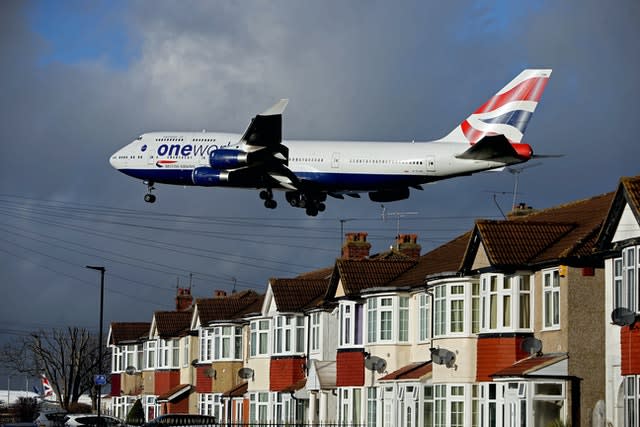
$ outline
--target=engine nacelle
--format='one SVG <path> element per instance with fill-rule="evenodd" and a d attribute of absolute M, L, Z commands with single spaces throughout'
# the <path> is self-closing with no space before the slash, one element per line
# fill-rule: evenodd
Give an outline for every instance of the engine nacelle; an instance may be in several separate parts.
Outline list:
<path fill-rule="evenodd" d="M 198 167 L 193 170 L 192 175 L 192 180 L 194 185 L 203 186 L 216 186 L 220 184 L 228 181 L 229 176 L 228 172 L 215 169 L 207 167 Z"/>
<path fill-rule="evenodd" d="M 209 162 L 211 167 L 217 169 L 233 169 L 247 165 L 248 161 L 248 153 L 244 151 L 235 149 L 215 149 L 210 154 Z"/>
<path fill-rule="evenodd" d="M 407 199 L 410 193 L 408 186 L 407 188 L 396 189 L 392 190 L 381 190 L 374 192 L 369 192 L 369 197 L 371 201 L 378 202 L 389 202 Z"/>

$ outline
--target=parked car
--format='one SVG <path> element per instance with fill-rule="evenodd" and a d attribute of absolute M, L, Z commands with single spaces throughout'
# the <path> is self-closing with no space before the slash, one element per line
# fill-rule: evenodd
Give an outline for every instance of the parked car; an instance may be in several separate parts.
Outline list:
<path fill-rule="evenodd" d="M 216 418 L 217 417 L 204 415 L 186 414 L 168 414 L 159 416 L 143 425 L 143 427 L 161 427 L 165 426 L 178 427 L 209 427 L 217 425 Z"/>
<path fill-rule="evenodd" d="M 60 427 L 64 426 L 64 419 L 67 415 L 67 412 L 62 410 L 53 410 L 51 411 L 44 411 L 40 412 L 34 421 L 35 427 Z"/>
<path fill-rule="evenodd" d="M 99 417 L 93 414 L 73 414 L 65 416 L 64 423 L 65 427 L 79 427 L 92 426 L 115 427 L 124 427 L 125 423 L 120 419 L 110 416 L 102 415 Z"/>

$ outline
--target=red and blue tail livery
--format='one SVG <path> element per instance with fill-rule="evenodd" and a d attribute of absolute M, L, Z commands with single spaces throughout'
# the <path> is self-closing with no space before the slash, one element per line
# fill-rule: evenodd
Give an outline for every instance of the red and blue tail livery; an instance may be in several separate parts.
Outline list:
<path fill-rule="evenodd" d="M 124 174 L 142 180 L 149 187 L 144 201 L 153 202 L 157 199 L 153 191 L 157 183 L 187 186 L 226 187 L 257 189 L 265 207 L 272 209 L 277 206 L 273 191 L 284 192 L 286 202 L 292 206 L 305 209 L 307 215 L 314 216 L 325 210 L 327 198 L 359 197 L 365 192 L 373 202 L 389 202 L 410 197 L 410 189 L 421 190 L 422 184 L 504 167 L 525 162 L 534 157 L 533 148 L 523 141 L 523 136 L 551 75 L 551 69 L 526 69 L 457 126 L 444 138 L 425 142 L 391 142 L 282 140 L 282 117 L 289 100 L 283 99 L 252 119 L 244 133 L 167 131 L 144 133 L 110 157 L 111 165 Z"/>

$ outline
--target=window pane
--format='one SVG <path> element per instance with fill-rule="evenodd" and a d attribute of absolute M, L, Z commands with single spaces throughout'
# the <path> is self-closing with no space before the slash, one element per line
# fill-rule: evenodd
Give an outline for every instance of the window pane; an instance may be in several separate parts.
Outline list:
<path fill-rule="evenodd" d="M 519 322 L 519 328 L 530 328 L 530 295 L 527 293 L 520 293 Z"/>
<path fill-rule="evenodd" d="M 503 297 L 503 326 L 507 328 L 511 326 L 511 297 L 510 295 L 506 295 L 504 296 Z"/>

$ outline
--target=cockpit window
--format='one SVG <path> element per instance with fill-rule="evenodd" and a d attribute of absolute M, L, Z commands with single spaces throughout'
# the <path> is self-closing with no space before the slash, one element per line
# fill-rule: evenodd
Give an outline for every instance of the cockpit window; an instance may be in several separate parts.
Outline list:
<path fill-rule="evenodd" d="M 142 136 L 141 134 L 137 139 L 139 141 L 141 141 L 143 137 Z"/>

